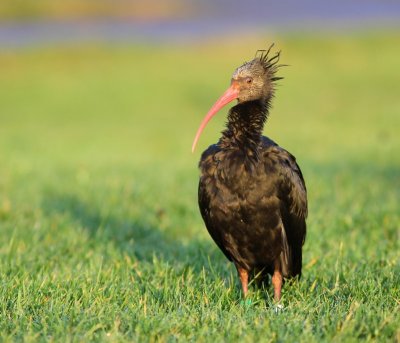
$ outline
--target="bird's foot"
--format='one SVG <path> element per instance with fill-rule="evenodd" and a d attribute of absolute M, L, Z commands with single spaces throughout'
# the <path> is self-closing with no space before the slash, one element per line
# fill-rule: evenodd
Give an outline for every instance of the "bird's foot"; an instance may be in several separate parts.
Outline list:
<path fill-rule="evenodd" d="M 276 304 L 274 307 L 274 312 L 277 314 L 283 311 L 284 309 L 284 308 L 283 304 Z"/>

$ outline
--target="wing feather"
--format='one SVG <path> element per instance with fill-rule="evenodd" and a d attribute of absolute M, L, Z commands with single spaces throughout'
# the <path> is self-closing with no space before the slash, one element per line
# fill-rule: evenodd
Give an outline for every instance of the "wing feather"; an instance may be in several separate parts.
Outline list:
<path fill-rule="evenodd" d="M 306 218 L 308 213 L 306 185 L 300 168 L 297 163 L 295 157 L 272 141 L 268 139 L 264 139 L 264 150 L 267 155 L 265 160 L 267 160 L 271 163 L 275 164 L 275 169 L 280 174 L 279 178 L 280 182 L 278 195 L 281 200 L 281 220 L 282 252 L 280 258 L 282 266 L 282 270 L 285 277 L 292 277 L 297 275 L 301 275 L 302 261 L 302 247 L 304 243 L 306 235 Z"/>

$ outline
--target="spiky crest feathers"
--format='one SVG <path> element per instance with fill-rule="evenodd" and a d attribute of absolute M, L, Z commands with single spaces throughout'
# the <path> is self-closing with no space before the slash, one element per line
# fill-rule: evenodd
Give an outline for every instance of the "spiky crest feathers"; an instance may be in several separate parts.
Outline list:
<path fill-rule="evenodd" d="M 243 63 L 234 73 L 234 75 L 238 74 L 242 71 L 247 68 L 252 69 L 258 65 L 262 67 L 264 71 L 267 75 L 269 80 L 273 82 L 283 79 L 284 78 L 276 75 L 280 67 L 287 66 L 286 64 L 279 64 L 280 56 L 281 52 L 280 50 L 271 56 L 270 53 L 274 46 L 273 42 L 268 49 L 261 49 L 257 50 L 254 57 L 251 61 Z"/>

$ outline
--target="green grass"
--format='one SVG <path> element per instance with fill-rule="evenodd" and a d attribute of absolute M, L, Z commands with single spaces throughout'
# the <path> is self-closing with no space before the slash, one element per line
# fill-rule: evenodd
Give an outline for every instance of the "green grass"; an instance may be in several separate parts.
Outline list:
<path fill-rule="evenodd" d="M 307 182 L 310 208 L 302 281 L 283 290 L 284 311 L 276 313 L 270 289 L 250 291 L 251 304 L 242 304 L 240 289 L 233 266 L 226 261 L 206 232 L 197 207 L 198 158 L 201 150 L 218 138 L 225 120 L 223 112 L 209 124 L 194 155 L 190 153 L 191 141 L 201 119 L 213 102 L 227 86 L 233 69 L 271 38 L 250 41 L 238 51 L 236 42 L 185 47 L 142 47 L 104 46 L 57 48 L 34 48 L 0 54 L 0 295 L 0 340 L 41 341 L 238 341 L 320 342 L 325 341 L 400 341 L 400 160 L 399 35 L 384 33 L 322 38 L 287 37 L 275 40 L 283 51 L 282 63 L 291 64 L 280 73 L 286 77 L 279 88 L 265 133 L 297 156 Z"/>

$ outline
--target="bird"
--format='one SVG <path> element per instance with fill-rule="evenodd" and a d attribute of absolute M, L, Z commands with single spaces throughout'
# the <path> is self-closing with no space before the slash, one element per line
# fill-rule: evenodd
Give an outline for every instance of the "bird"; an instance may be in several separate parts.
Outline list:
<path fill-rule="evenodd" d="M 279 302 L 281 298 L 282 287 L 285 279 L 300 279 L 302 268 L 302 250 L 306 235 L 306 221 L 308 210 L 306 185 L 300 168 L 294 156 L 271 139 L 263 135 L 263 130 L 270 111 L 278 80 L 284 79 L 276 74 L 284 64 L 279 64 L 281 51 L 271 53 L 273 43 L 267 50 L 258 50 L 253 59 L 244 63 L 235 70 L 232 76 L 230 86 L 211 108 L 202 121 L 195 136 L 192 147 L 193 153 L 202 132 L 211 118 L 227 104 L 234 100 L 238 103 L 229 109 L 226 126 L 218 143 L 209 146 L 202 154 L 199 162 L 200 176 L 198 188 L 198 203 L 201 215 L 209 234 L 223 253 L 236 267 L 241 284 L 244 297 L 248 295 L 249 282 L 254 278 L 259 281 L 268 283 L 271 277 L 274 293 L 274 301 Z"/>

